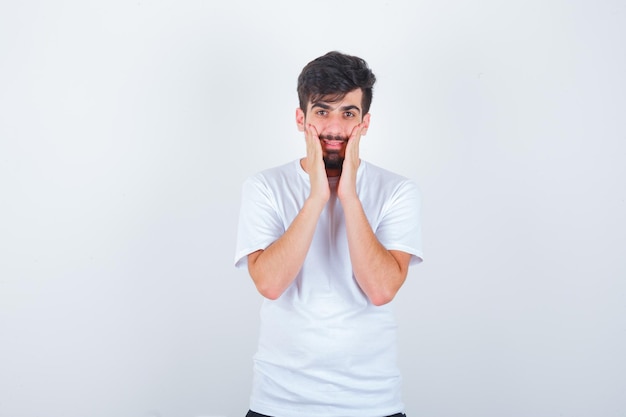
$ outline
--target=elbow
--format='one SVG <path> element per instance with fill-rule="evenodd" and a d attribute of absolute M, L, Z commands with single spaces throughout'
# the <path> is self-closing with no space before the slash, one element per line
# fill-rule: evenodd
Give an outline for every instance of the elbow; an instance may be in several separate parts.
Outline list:
<path fill-rule="evenodd" d="M 276 300 L 281 296 L 285 289 L 280 286 L 275 278 L 272 278 L 271 274 L 266 273 L 262 268 L 258 268 L 257 265 L 256 260 L 260 251 L 252 258 L 249 257 L 248 265 L 250 277 L 251 277 L 258 292 L 265 298 L 271 300 Z"/>
<path fill-rule="evenodd" d="M 368 294 L 368 299 L 369 297 L 371 303 L 376 306 L 382 306 L 389 303 L 394 299 L 396 294 L 397 294 L 398 288 L 385 286 L 380 286 L 373 291 Z"/>
<path fill-rule="evenodd" d="M 389 303 L 394 300 L 394 299 L 402 285 L 405 277 L 402 277 L 397 280 L 393 280 L 392 282 L 387 282 L 384 284 L 378 285 L 370 290 L 367 294 L 370 301 L 373 305 L 378 306 L 382 306 Z"/>
<path fill-rule="evenodd" d="M 258 292 L 265 298 L 271 300 L 275 300 L 279 298 L 282 294 L 282 292 L 270 289 L 260 289 L 257 287 Z"/>
<path fill-rule="evenodd" d="M 380 292 L 369 297 L 372 304 L 376 306 L 382 306 L 389 303 L 394 299 L 395 295 L 395 293 L 385 292 Z"/>
<path fill-rule="evenodd" d="M 279 298 L 285 290 L 273 285 L 268 285 L 268 283 L 261 281 L 255 281 L 255 285 L 259 293 L 265 298 L 271 300 L 275 300 Z"/>

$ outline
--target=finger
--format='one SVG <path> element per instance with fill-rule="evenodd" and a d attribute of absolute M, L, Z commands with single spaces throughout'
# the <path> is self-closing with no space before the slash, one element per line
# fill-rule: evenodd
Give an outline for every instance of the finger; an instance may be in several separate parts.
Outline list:
<path fill-rule="evenodd" d="M 365 126 L 361 123 L 353 127 L 353 128 L 350 135 L 350 138 L 347 145 L 347 150 L 348 152 L 352 151 L 358 153 L 358 149 L 360 141 L 361 135 L 364 127 Z"/>
<path fill-rule="evenodd" d="M 319 140 L 319 135 L 315 126 L 311 124 L 306 124 L 305 127 L 305 133 L 307 137 L 307 139 L 314 139 Z"/>
<path fill-rule="evenodd" d="M 316 161 L 321 160 L 322 156 L 322 147 L 319 139 L 319 135 L 317 130 L 315 126 L 311 124 L 306 124 L 305 128 L 307 147 L 307 155 L 311 158 L 312 162 L 317 163 Z"/>
<path fill-rule="evenodd" d="M 312 147 L 312 149 L 315 149 L 322 146 L 319 143 L 319 135 L 316 128 L 311 124 L 307 124 L 305 127 L 305 134 L 307 142 L 307 145 Z"/>
<path fill-rule="evenodd" d="M 359 125 L 354 126 L 352 130 L 350 135 L 350 139 L 356 138 L 360 138 L 361 135 L 364 128 L 364 124 L 362 123 L 357 124 Z"/>
<path fill-rule="evenodd" d="M 312 138 L 314 134 L 312 127 L 312 125 L 308 124 L 306 124 L 305 127 L 305 138 L 307 145 L 307 149 L 311 147 L 312 139 Z"/>

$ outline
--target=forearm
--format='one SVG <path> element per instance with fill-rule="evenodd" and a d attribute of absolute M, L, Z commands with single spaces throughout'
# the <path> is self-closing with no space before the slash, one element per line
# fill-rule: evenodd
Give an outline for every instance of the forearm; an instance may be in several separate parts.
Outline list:
<path fill-rule="evenodd" d="M 293 281 L 302 267 L 314 235 L 318 219 L 324 207 L 325 202 L 318 199 L 309 198 L 305 202 L 301 210 L 283 235 L 264 250 L 248 255 L 248 266 L 249 272 L 259 292 L 266 298 L 275 299 L 279 297 Z"/>
<path fill-rule="evenodd" d="M 391 301 L 404 282 L 408 269 L 408 263 L 410 256 L 401 252 L 392 252 L 388 250 L 379 242 L 370 225 L 358 197 L 342 199 L 342 205 L 345 215 L 349 250 L 353 271 L 358 284 L 374 305 L 382 305 Z"/>

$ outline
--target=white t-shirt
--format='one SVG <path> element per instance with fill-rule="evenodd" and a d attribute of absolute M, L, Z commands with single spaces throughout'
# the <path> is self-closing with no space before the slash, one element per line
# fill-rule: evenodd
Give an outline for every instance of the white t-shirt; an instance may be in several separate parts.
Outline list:
<path fill-rule="evenodd" d="M 250 408 L 258 413 L 279 417 L 315 417 L 384 416 L 404 411 L 401 396 L 401 377 L 396 364 L 396 325 L 390 304 L 374 306 L 360 288 L 353 275 L 346 235 L 344 213 L 334 191 L 319 219 L 314 237 L 302 268 L 288 289 L 276 300 L 265 299 L 261 309 L 261 324 L 258 350 L 254 358 L 254 376 Z M 247 267 L 247 255 L 268 246 L 282 236 L 299 212 L 310 192 L 309 176 L 297 161 L 261 172 L 249 178 L 243 185 L 235 263 L 237 267 Z M 369 222 L 377 238 L 386 249 L 403 251 L 412 255 L 411 264 L 422 261 L 421 230 L 419 218 L 420 194 L 414 182 L 361 160 L 357 175 L 357 192 Z"/>

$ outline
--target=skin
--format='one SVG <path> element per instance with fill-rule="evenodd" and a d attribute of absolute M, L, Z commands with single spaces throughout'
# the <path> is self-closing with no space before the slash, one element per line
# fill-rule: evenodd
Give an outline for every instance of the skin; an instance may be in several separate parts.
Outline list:
<path fill-rule="evenodd" d="M 306 157 L 301 159 L 300 164 L 310 177 L 311 191 L 302 208 L 285 233 L 267 248 L 247 255 L 249 272 L 259 292 L 266 298 L 276 299 L 288 288 L 301 269 L 314 235 L 318 219 L 331 194 L 328 178 L 339 176 L 337 194 L 344 211 L 350 257 L 355 277 L 362 290 L 374 305 L 384 305 L 392 300 L 406 279 L 411 255 L 404 252 L 384 248 L 377 239 L 367 219 L 356 190 L 356 174 L 360 164 L 359 147 L 361 137 L 366 134 L 370 121 L 370 114 L 361 115 L 362 90 L 358 89 L 350 92 L 339 102 L 309 102 L 306 113 L 296 108 L 296 122 L 299 130 L 304 132 L 306 144 Z M 324 158 L 336 152 L 344 158 L 342 168 L 325 169 Z M 325 139 L 328 135 L 349 138 L 346 142 Z"/>

